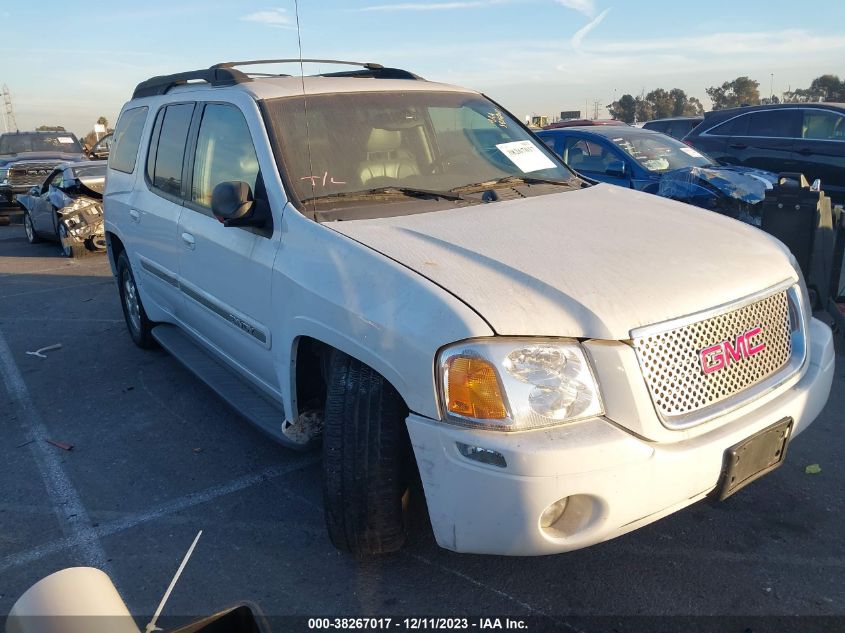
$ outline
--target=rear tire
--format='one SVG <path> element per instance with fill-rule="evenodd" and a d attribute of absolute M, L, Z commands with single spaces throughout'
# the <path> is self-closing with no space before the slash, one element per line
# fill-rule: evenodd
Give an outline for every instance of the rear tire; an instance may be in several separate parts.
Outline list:
<path fill-rule="evenodd" d="M 118 257 L 117 266 L 117 273 L 119 292 L 125 320 L 131 337 L 137 346 L 143 349 L 150 349 L 157 346 L 151 332 L 155 324 L 148 319 L 141 300 L 128 257 L 125 251 L 121 251 Z"/>
<path fill-rule="evenodd" d="M 364 557 L 396 551 L 404 544 L 411 482 L 414 468 L 405 422 L 408 410 L 398 393 L 382 376 L 366 365 L 340 352 L 333 352 L 329 371 L 323 443 L 323 467 L 325 518 L 330 539 L 337 548 Z"/>
<path fill-rule="evenodd" d="M 30 244 L 35 244 L 41 242 L 42 240 L 35 231 L 34 226 L 32 222 L 30 214 L 28 211 L 24 211 L 24 220 L 23 220 L 25 232 L 27 240 Z"/>

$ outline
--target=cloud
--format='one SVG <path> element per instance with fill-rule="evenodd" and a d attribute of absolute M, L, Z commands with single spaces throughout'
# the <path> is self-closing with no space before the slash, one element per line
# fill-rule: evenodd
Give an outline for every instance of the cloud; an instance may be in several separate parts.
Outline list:
<path fill-rule="evenodd" d="M 587 16 L 592 18 L 595 14 L 595 6 L 593 0 L 556 0 L 558 4 L 570 9 L 574 10 Z"/>
<path fill-rule="evenodd" d="M 601 23 L 610 11 L 612 9 L 608 8 L 603 11 L 589 23 L 577 31 L 571 38 L 570 43 L 573 49 L 579 50 L 582 42 L 587 35 Z"/>
<path fill-rule="evenodd" d="M 260 23 L 269 26 L 277 28 L 292 28 L 293 26 L 291 18 L 283 8 L 274 8 L 276 9 L 263 10 L 254 12 L 241 17 L 240 20 Z"/>
<path fill-rule="evenodd" d="M 495 4 L 491 2 L 471 1 L 469 2 L 454 2 L 432 3 L 399 3 L 393 4 L 373 5 L 360 8 L 355 10 L 360 12 L 389 11 L 416 11 L 445 10 L 464 9 L 480 7 L 486 4 Z"/>

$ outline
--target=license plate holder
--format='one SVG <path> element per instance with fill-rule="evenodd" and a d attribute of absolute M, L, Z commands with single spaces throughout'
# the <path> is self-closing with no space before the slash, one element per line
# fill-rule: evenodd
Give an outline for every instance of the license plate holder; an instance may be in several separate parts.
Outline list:
<path fill-rule="evenodd" d="M 714 491 L 719 500 L 723 500 L 747 485 L 778 467 L 784 460 L 794 422 L 791 417 L 787 417 L 765 428 L 728 449 L 725 453 L 723 472 L 720 482 Z"/>

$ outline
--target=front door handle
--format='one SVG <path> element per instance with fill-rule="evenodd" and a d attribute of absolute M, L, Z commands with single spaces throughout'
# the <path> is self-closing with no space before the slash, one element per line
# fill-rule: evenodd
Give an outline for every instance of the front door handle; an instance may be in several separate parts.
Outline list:
<path fill-rule="evenodd" d="M 730 144 L 729 147 L 735 149 L 746 149 L 748 145 L 740 143 L 736 143 L 734 144 Z"/>
<path fill-rule="evenodd" d="M 138 223 L 140 220 L 140 213 L 138 210 L 134 209 L 130 209 L 129 214 L 130 217 L 133 222 Z"/>
<path fill-rule="evenodd" d="M 813 154 L 813 151 L 809 148 L 803 148 L 797 151 L 797 153 L 803 156 L 808 156 Z"/>
<path fill-rule="evenodd" d="M 186 232 L 181 233 L 181 238 L 183 242 L 189 249 L 193 250 L 195 247 L 195 240 L 194 236 Z"/>

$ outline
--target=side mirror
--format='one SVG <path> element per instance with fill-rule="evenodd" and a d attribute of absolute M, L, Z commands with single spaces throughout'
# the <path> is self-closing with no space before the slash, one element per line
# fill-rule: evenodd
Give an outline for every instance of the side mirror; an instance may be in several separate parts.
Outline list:
<path fill-rule="evenodd" d="M 223 220 L 224 225 L 228 227 L 247 226 L 260 227 L 266 224 L 266 213 L 263 207 L 259 202 L 254 200 L 251 188 L 248 184 L 242 181 L 227 181 L 216 185 L 212 193 L 211 205 L 213 214 L 219 219 Z"/>
<path fill-rule="evenodd" d="M 605 171 L 606 175 L 611 177 L 622 178 L 626 177 L 626 166 L 624 162 L 616 160 L 609 163 Z"/>
<path fill-rule="evenodd" d="M 28 195 L 35 196 L 40 195 L 41 191 L 41 188 L 37 186 L 32 186 L 28 192 Z"/>

